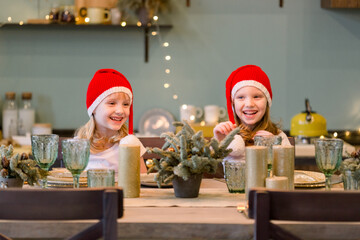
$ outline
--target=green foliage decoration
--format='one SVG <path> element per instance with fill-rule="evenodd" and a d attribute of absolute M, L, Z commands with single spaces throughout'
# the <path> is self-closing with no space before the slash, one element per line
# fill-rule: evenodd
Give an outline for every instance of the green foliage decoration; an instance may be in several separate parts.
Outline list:
<path fill-rule="evenodd" d="M 14 154 L 12 145 L 7 146 L 3 145 L 0 148 L 0 176 L 4 178 L 13 178 L 18 177 L 25 181 L 27 181 L 30 186 L 35 184 L 39 185 L 39 179 L 41 179 L 48 175 L 48 173 L 38 167 L 34 159 L 30 159 L 26 153 L 21 154 Z"/>
<path fill-rule="evenodd" d="M 175 175 L 184 179 L 187 180 L 191 175 L 204 173 L 215 174 L 219 163 L 233 150 L 227 148 L 240 129 L 236 128 L 223 139 L 220 143 L 214 138 L 209 141 L 203 137 L 202 131 L 195 132 L 185 120 L 184 122 L 175 122 L 172 124 L 176 127 L 181 127 L 181 130 L 176 134 L 170 132 L 161 134 L 160 138 L 165 138 L 165 142 L 162 148 L 147 148 L 147 152 L 157 154 L 162 158 L 158 159 L 152 159 L 152 165 L 148 168 L 148 173 L 155 171 L 157 171 L 154 178 L 157 183 L 158 187 L 161 187 L 161 183 L 167 183 L 171 182 Z"/>

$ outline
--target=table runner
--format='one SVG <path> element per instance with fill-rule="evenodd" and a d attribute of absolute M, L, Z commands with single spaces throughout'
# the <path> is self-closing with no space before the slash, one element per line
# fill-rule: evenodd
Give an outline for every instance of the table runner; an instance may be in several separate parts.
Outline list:
<path fill-rule="evenodd" d="M 198 198 L 176 198 L 174 194 L 174 189 L 172 188 L 161 189 L 155 188 L 141 188 L 140 194 L 140 198 L 124 198 L 124 202 L 125 208 L 130 207 L 235 207 L 241 202 L 245 202 L 245 194 L 229 193 L 225 183 L 220 182 L 212 179 L 204 179 L 203 178 Z"/>

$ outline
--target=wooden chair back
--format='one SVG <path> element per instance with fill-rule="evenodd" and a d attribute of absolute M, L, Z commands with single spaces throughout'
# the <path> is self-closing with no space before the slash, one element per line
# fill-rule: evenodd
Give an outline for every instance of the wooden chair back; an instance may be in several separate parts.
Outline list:
<path fill-rule="evenodd" d="M 97 239 L 101 237 L 105 240 L 112 240 L 117 239 L 117 219 L 123 217 L 123 191 L 119 188 L 88 188 L 84 189 L 4 189 L 0 191 L 0 204 L 4 206 L 0 212 L 0 219 L 9 220 L 82 220 L 86 219 L 99 220 L 97 223 L 69 238 L 73 240 L 89 239 Z"/>
<path fill-rule="evenodd" d="M 255 219 L 254 240 L 275 239 L 301 239 L 270 221 L 274 220 L 305 221 L 347 221 L 360 221 L 360 192 L 310 191 L 281 191 L 262 189 L 252 189 L 249 194 L 249 207 L 248 211 L 249 217 Z"/>

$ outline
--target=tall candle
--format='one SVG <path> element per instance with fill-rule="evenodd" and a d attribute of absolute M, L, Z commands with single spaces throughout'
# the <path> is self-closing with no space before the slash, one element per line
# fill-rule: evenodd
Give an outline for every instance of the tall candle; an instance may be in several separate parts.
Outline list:
<path fill-rule="evenodd" d="M 272 176 L 274 177 L 270 177 L 266 178 L 266 188 L 269 189 L 275 189 L 286 190 L 290 189 L 287 187 L 289 186 L 288 182 L 288 178 L 284 176 Z"/>
<path fill-rule="evenodd" d="M 249 190 L 250 188 L 259 187 L 265 187 L 265 180 L 267 176 L 267 154 L 268 150 L 267 147 L 263 146 L 248 146 L 250 147 L 246 147 L 246 169 L 245 173 L 246 177 L 246 199 L 248 198 Z"/>
<path fill-rule="evenodd" d="M 118 186 L 123 188 L 124 198 L 135 198 L 140 196 L 140 146 L 136 145 L 131 145 L 121 144 L 119 147 L 119 158 L 118 181 Z"/>
<path fill-rule="evenodd" d="M 295 154 L 294 150 L 294 146 L 283 146 L 279 145 L 277 146 L 273 146 L 273 174 L 277 176 L 285 176 L 288 178 L 289 190 L 293 190 L 294 188 L 294 158 Z"/>

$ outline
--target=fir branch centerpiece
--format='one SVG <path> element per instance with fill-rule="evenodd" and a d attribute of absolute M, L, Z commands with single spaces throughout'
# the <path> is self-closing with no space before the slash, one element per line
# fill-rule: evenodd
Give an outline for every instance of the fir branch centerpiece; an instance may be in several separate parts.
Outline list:
<path fill-rule="evenodd" d="M 7 178 L 16 178 L 16 177 L 20 178 L 24 181 L 27 181 L 28 184 L 33 186 L 35 184 L 39 185 L 38 181 L 48 175 L 48 173 L 38 167 L 34 159 L 29 159 L 29 157 L 26 153 L 18 154 L 13 154 L 13 146 L 11 145 L 7 146 L 3 145 L 0 148 L 0 177 Z"/>
<path fill-rule="evenodd" d="M 160 137 L 166 139 L 165 143 L 161 149 L 157 148 L 148 148 L 146 152 L 157 154 L 161 156 L 160 160 L 153 158 L 148 170 L 148 173 L 153 172 L 155 169 L 157 172 L 154 178 L 159 188 L 162 183 L 168 184 L 174 179 L 175 175 L 186 180 L 192 175 L 206 173 L 215 174 L 219 163 L 233 150 L 227 148 L 236 135 L 239 131 L 239 127 L 235 129 L 230 133 L 219 143 L 214 137 L 210 141 L 204 138 L 202 131 L 195 132 L 191 126 L 185 121 L 183 122 L 175 122 L 172 124 L 176 127 L 181 127 L 181 129 L 176 135 L 173 133 L 163 133 Z"/>

